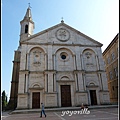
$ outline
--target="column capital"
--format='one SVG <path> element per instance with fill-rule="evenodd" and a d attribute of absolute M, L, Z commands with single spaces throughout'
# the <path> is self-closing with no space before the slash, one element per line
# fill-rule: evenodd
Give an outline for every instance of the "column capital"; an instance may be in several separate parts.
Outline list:
<path fill-rule="evenodd" d="M 73 54 L 72 57 L 75 57 L 77 55 Z"/>
<path fill-rule="evenodd" d="M 43 55 L 47 55 L 47 53 L 46 53 Z"/>
<path fill-rule="evenodd" d="M 54 56 L 56 56 L 56 54 L 51 54 Z"/>
<path fill-rule="evenodd" d="M 96 55 L 95 53 L 95 57 L 98 57 L 97 53 Z"/>

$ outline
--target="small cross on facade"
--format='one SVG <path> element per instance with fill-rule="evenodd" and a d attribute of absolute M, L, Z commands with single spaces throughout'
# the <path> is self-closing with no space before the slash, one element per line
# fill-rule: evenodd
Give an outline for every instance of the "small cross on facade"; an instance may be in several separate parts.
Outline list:
<path fill-rule="evenodd" d="M 29 8 L 33 8 L 30 6 L 30 3 L 27 4 L 29 4 Z"/>
<path fill-rule="evenodd" d="M 61 21 L 63 24 L 64 20 L 63 22 L 63 17 L 60 19 L 62 19 Z"/>

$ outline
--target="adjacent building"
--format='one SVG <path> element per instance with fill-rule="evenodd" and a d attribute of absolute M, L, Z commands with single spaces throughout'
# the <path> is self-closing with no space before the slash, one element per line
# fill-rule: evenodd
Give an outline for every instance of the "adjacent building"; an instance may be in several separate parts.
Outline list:
<path fill-rule="evenodd" d="M 118 45 L 119 37 L 119 32 L 104 51 L 103 54 L 103 58 L 104 60 L 106 73 L 108 82 L 108 87 L 110 95 L 110 102 L 113 103 L 118 103 L 118 87 L 119 89 L 118 84 L 119 84 L 118 79 L 118 49 L 119 49 Z"/>
<path fill-rule="evenodd" d="M 20 23 L 21 25 L 20 39 L 19 43 L 18 50 L 16 50 L 15 54 L 19 55 L 18 61 L 15 66 L 19 66 L 19 72 L 14 72 L 12 76 L 17 76 L 11 80 L 14 81 L 18 81 L 16 86 L 19 90 L 15 90 L 12 86 L 15 86 L 14 82 L 12 82 L 11 89 L 11 93 L 17 92 L 17 104 L 16 109 L 33 108 L 40 108 L 40 104 L 42 101 L 45 105 L 45 107 L 62 107 L 77 106 L 83 103 L 89 105 L 94 105 L 105 104 L 110 102 L 107 81 L 104 64 L 101 48 L 102 44 L 77 30 L 66 24 L 65 24 L 63 20 L 58 24 L 33 35 L 34 23 L 32 19 L 31 13 L 31 9 L 28 8 L 24 18 Z"/>

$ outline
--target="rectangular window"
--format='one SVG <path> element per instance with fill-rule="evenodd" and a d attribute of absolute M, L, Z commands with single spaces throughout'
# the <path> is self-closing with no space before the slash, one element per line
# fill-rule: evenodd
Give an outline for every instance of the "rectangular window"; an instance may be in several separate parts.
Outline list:
<path fill-rule="evenodd" d="M 110 62 L 110 57 L 108 57 L 107 62 L 108 60 L 108 65 Z"/>
<path fill-rule="evenodd" d="M 104 61 L 104 65 L 106 66 L 105 59 Z"/>
<path fill-rule="evenodd" d="M 113 92 L 114 90 L 114 86 L 112 86 Z"/>
<path fill-rule="evenodd" d="M 118 75 L 118 68 L 116 68 L 118 67 L 114 68 L 114 71 L 117 78 Z"/>
<path fill-rule="evenodd" d="M 112 56 L 112 60 L 116 59 L 115 58 L 115 56 L 114 52 L 110 55 Z"/>
<path fill-rule="evenodd" d="M 113 78 L 112 71 L 108 72 L 110 73 L 110 79 L 112 79 Z"/>

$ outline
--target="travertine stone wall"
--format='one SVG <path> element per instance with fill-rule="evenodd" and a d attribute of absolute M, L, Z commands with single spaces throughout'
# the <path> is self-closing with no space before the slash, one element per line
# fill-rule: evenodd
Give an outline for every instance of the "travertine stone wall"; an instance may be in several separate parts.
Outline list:
<path fill-rule="evenodd" d="M 17 108 L 32 108 L 32 92 L 40 92 L 40 102 L 44 102 L 46 107 L 61 107 L 61 90 L 60 85 L 70 85 L 71 103 L 72 106 L 76 106 L 82 104 L 82 103 L 91 105 L 90 90 L 95 90 L 96 94 L 97 104 L 105 102 L 109 102 L 109 96 L 106 77 L 105 72 L 102 56 L 101 48 L 101 44 L 85 35 L 70 27 L 63 23 L 36 34 L 30 37 L 23 42 L 21 42 L 20 50 L 21 52 L 20 66 L 19 79 L 18 100 L 18 104 Z"/>

